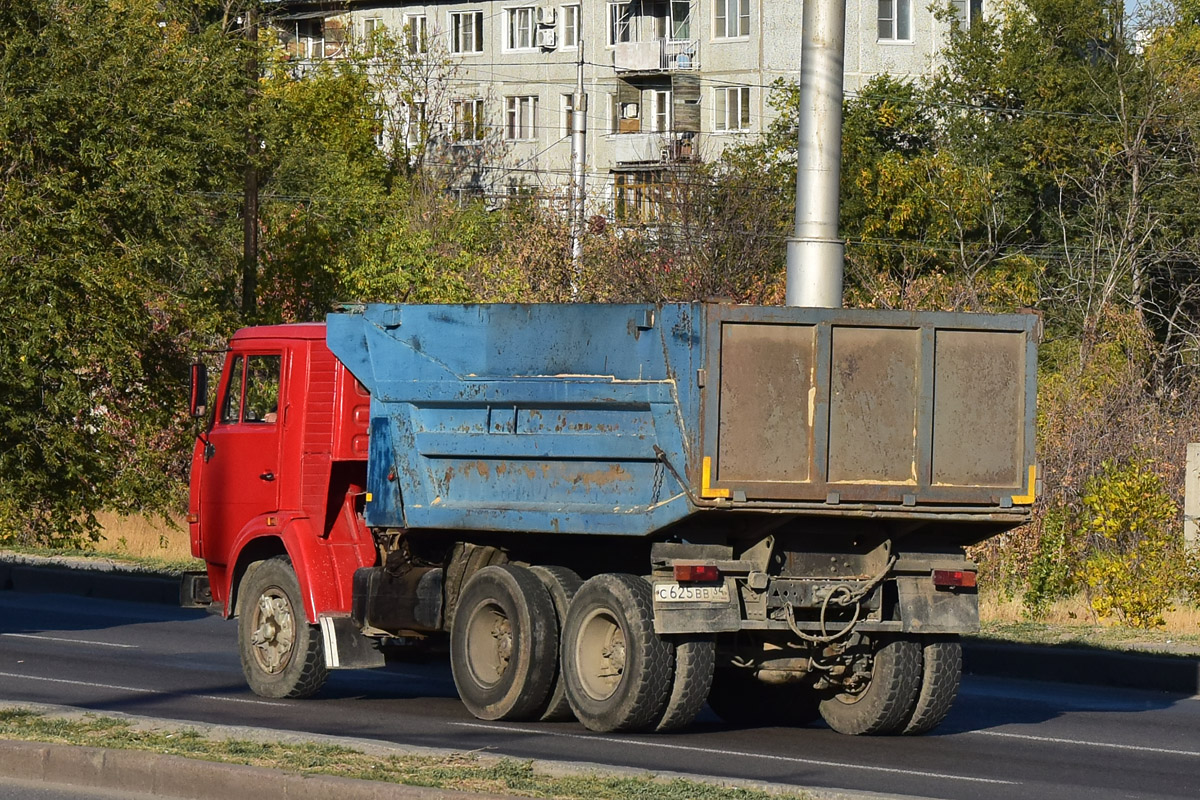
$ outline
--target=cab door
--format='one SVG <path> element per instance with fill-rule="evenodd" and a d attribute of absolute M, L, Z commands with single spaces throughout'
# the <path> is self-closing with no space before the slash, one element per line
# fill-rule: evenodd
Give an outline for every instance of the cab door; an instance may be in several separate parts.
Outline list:
<path fill-rule="evenodd" d="M 269 352 L 239 352 L 230 354 L 214 423 L 208 436 L 200 500 L 200 522 L 206 560 L 226 564 L 234 538 L 253 518 L 279 511 L 279 480 L 283 399 L 280 395 L 285 360 L 281 351 Z"/>

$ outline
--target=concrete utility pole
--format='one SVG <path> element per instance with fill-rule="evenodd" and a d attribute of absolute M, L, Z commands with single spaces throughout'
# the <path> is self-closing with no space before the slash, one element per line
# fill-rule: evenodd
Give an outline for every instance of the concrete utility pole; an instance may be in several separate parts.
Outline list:
<path fill-rule="evenodd" d="M 258 178 L 255 162 L 259 151 L 258 138 L 253 121 L 257 94 L 259 73 L 257 57 L 258 27 L 257 8 L 252 3 L 246 13 L 246 26 L 245 33 L 248 44 L 248 55 L 246 67 L 248 124 L 246 131 L 246 161 L 244 181 L 244 237 L 241 310 L 244 318 L 249 319 L 256 314 L 258 237 L 257 223 L 258 211 Z"/>
<path fill-rule="evenodd" d="M 1183 537 L 1185 549 L 1189 552 L 1197 552 L 1200 548 L 1200 488 L 1200 443 L 1188 443 L 1186 451 L 1185 491 Z"/>
<path fill-rule="evenodd" d="M 578 296 L 581 271 L 582 241 L 584 228 L 585 196 L 586 136 L 587 97 L 583 89 L 584 55 L 584 40 L 578 41 L 577 83 L 572 102 L 571 127 L 572 163 L 572 271 L 570 290 L 571 299 L 575 300 Z"/>
<path fill-rule="evenodd" d="M 794 236 L 787 241 L 787 305 L 834 308 L 842 306 L 844 260 L 844 242 L 838 238 L 845 26 L 846 0 L 804 0 L 803 9 L 796 202 Z"/>

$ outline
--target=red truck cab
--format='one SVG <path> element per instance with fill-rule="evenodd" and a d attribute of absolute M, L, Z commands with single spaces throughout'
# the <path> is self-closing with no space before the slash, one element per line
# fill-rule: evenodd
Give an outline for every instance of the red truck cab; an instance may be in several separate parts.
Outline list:
<path fill-rule="evenodd" d="M 276 557 L 288 557 L 300 581 L 306 618 L 314 624 L 322 614 L 349 614 L 354 570 L 376 563 L 376 547 L 360 516 L 365 483 L 369 417 L 369 393 L 326 348 L 323 323 L 253 327 L 237 331 L 230 343 L 206 432 L 198 440 L 194 449 L 188 520 L 193 555 L 206 561 L 213 602 L 222 604 L 227 618 L 236 611 L 237 587 L 248 565 Z"/>

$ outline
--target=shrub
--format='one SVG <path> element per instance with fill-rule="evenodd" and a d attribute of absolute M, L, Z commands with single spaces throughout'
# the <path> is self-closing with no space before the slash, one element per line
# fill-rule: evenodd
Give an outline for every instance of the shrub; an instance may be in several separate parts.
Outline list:
<path fill-rule="evenodd" d="M 1092 607 L 1102 618 L 1116 614 L 1127 625 L 1146 628 L 1162 625 L 1164 612 L 1172 609 L 1189 578 L 1189 560 L 1182 547 L 1182 538 L 1175 524 L 1180 515 L 1162 479 L 1147 460 L 1135 459 L 1125 463 L 1105 461 L 1100 472 L 1087 481 L 1082 499 L 1090 553 L 1083 567 L 1083 579 L 1088 587 Z"/>
<path fill-rule="evenodd" d="M 1029 615 L 1035 619 L 1043 617 L 1053 601 L 1071 596 L 1081 587 L 1079 575 L 1081 558 L 1079 538 L 1076 534 L 1079 522 L 1078 513 L 1070 507 L 1060 505 L 1052 507 L 1044 513 L 1035 551 L 1026 571 L 1026 588 L 1021 600 Z"/>

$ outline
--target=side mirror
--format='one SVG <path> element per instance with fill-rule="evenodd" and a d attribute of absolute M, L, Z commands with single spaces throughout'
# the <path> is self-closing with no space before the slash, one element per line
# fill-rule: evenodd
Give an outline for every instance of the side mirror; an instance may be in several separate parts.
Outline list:
<path fill-rule="evenodd" d="M 189 413 L 194 418 L 202 418 L 206 416 L 207 410 L 206 406 L 208 389 L 207 367 L 200 363 L 192 363 L 190 369 L 190 388 Z"/>

